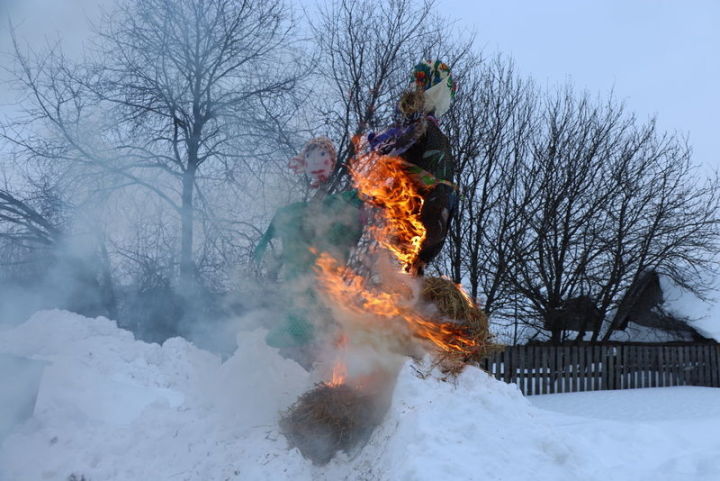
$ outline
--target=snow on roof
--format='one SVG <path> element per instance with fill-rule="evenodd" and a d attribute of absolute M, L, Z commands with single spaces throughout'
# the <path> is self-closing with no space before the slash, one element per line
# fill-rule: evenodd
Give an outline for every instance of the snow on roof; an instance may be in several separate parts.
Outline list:
<path fill-rule="evenodd" d="M 709 302 L 699 298 L 694 294 L 676 284 L 670 279 L 665 276 L 660 276 L 660 281 L 664 299 L 663 308 L 678 318 L 687 320 L 688 324 L 704 336 L 720 342 L 720 301 L 716 298 Z"/>

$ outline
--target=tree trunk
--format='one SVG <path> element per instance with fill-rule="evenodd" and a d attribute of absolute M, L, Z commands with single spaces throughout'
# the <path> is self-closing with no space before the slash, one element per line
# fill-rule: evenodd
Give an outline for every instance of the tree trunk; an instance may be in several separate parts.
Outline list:
<path fill-rule="evenodd" d="M 196 278 L 196 274 L 193 259 L 193 224 L 194 220 L 193 207 L 194 183 L 196 171 L 195 166 L 191 166 L 183 173 L 182 182 L 181 232 L 180 263 L 180 290 L 179 294 L 188 299 L 194 292 Z"/>

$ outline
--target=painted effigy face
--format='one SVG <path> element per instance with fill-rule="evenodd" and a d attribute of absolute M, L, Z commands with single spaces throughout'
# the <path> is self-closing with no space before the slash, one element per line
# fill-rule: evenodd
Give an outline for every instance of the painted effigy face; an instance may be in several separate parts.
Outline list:
<path fill-rule="evenodd" d="M 305 172 L 310 180 L 310 187 L 318 187 L 319 185 L 328 181 L 334 167 L 335 161 L 334 155 L 326 149 L 322 147 L 317 147 L 311 149 L 305 153 Z"/>

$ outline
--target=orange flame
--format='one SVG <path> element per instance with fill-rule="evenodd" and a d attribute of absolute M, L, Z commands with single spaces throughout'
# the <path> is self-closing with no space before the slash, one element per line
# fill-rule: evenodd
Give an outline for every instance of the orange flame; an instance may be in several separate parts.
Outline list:
<path fill-rule="evenodd" d="M 344 384 L 347 377 L 347 367 L 345 363 L 341 361 L 337 361 L 333 368 L 331 380 L 325 384 L 331 387 L 335 387 Z"/>
<path fill-rule="evenodd" d="M 420 220 L 420 213 L 424 201 L 418 185 L 404 172 L 407 164 L 399 157 L 386 156 L 373 152 L 366 152 L 356 156 L 351 166 L 350 171 L 357 189 L 367 202 L 381 208 L 382 222 L 380 226 L 370 226 L 371 233 L 377 242 L 390 251 L 399 262 L 405 272 L 409 272 L 416 262 L 426 235 L 426 228 Z M 359 141 L 356 137 L 354 141 L 356 153 L 363 151 Z"/>
<path fill-rule="evenodd" d="M 316 271 L 321 288 L 330 298 L 335 305 L 354 313 L 365 319 L 384 320 L 389 322 L 365 327 L 382 329 L 394 326 L 393 321 L 401 321 L 411 336 L 423 340 L 428 341 L 441 350 L 447 352 L 471 352 L 477 343 L 468 335 L 467 328 L 456 324 L 444 322 L 436 322 L 415 311 L 407 299 L 400 294 L 374 290 L 367 287 L 365 278 L 354 273 L 348 268 L 341 266 L 336 259 L 326 253 L 321 253 L 316 262 Z"/>

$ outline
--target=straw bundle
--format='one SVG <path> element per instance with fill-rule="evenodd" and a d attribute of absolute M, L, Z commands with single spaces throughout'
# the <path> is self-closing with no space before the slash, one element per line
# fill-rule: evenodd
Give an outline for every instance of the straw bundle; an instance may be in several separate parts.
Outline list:
<path fill-rule="evenodd" d="M 462 359 L 462 363 L 478 363 L 489 355 L 503 349 L 500 345 L 493 343 L 487 317 L 483 311 L 479 308 L 462 292 L 458 286 L 449 279 L 436 277 L 424 277 L 421 296 L 424 301 L 434 305 L 442 317 L 451 319 L 466 327 L 469 335 L 476 343 L 476 348 Z M 453 370 L 461 366 L 456 366 L 448 370 Z"/>
<path fill-rule="evenodd" d="M 280 428 L 292 446 L 298 447 L 303 456 L 311 460 L 314 464 L 323 465 L 329 462 L 338 450 L 349 452 L 362 441 L 366 441 L 379 421 L 374 410 L 375 403 L 371 397 L 345 384 L 334 386 L 319 384 L 316 388 L 303 394 L 289 410 L 285 413 L 280 422 Z"/>

